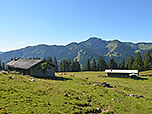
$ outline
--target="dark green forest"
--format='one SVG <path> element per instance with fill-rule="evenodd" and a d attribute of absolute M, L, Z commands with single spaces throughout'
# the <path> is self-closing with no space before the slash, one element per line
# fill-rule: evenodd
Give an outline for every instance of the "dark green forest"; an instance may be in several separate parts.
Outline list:
<path fill-rule="evenodd" d="M 94 58 L 92 59 L 94 60 L 90 61 L 89 58 L 87 58 L 84 65 L 80 64 L 76 57 L 72 62 L 69 58 L 68 60 L 64 59 L 59 62 L 57 61 L 57 57 L 54 57 L 52 60 L 52 57 L 48 56 L 43 58 L 45 61 L 53 63 L 55 65 L 56 65 L 55 71 L 58 72 L 70 72 L 87 71 L 103 71 L 108 68 L 111 69 L 126 69 L 131 70 L 135 69 L 141 71 L 148 70 L 152 69 L 152 52 L 148 51 L 144 54 L 142 56 L 140 52 L 137 52 L 136 56 L 135 57 L 131 56 L 125 61 L 124 57 L 123 59 L 122 57 L 121 62 L 116 62 L 113 56 L 109 61 L 110 62 L 106 62 L 103 57 L 99 56 L 99 58 L 98 59 Z M 5 66 L 4 61 L 3 63 L 0 59 L 0 70 L 7 70 L 7 68 Z M 32 58 L 32 57 L 28 59 L 42 59 L 40 58 Z M 13 57 L 12 59 L 14 59 Z"/>
<path fill-rule="evenodd" d="M 119 62 L 115 61 L 115 58 L 113 57 L 108 61 L 110 62 L 106 62 L 103 57 L 99 56 L 99 59 L 93 58 L 92 62 L 88 57 L 86 60 L 84 65 L 80 64 L 76 57 L 72 62 L 69 58 L 68 60 L 64 59 L 58 62 L 57 59 L 57 57 L 54 57 L 52 60 L 52 57 L 48 56 L 43 58 L 45 61 L 53 63 L 55 65 L 56 65 L 55 71 L 58 72 L 70 72 L 87 71 L 103 71 L 108 68 L 111 69 L 135 69 L 141 71 L 145 70 L 149 70 L 152 69 L 152 52 L 148 51 L 144 54 L 142 56 L 140 52 L 137 52 L 136 56 L 135 57 L 131 56 L 125 61 L 124 57 L 123 59 L 122 57 L 121 62 Z M 3 70 L 7 70 L 7 68 L 5 66 L 4 61 L 3 63 L 0 59 L 0 69 Z M 32 58 L 32 57 L 28 59 L 42 59 L 40 58 Z M 11 60 L 14 59 L 13 57 Z"/>
<path fill-rule="evenodd" d="M 100 56 L 97 61 L 94 57 L 93 61 L 90 61 L 89 58 L 86 59 L 84 67 L 81 67 L 80 63 L 76 59 L 72 61 L 71 60 L 67 60 L 63 59 L 64 60 L 60 61 L 59 66 L 59 71 L 62 72 L 69 72 L 73 71 L 71 72 L 82 71 L 103 71 L 107 68 L 112 69 L 129 69 L 127 70 L 135 69 L 141 71 L 145 70 L 149 70 L 152 69 L 152 52 L 151 54 L 148 50 L 145 55 L 145 57 L 142 57 L 140 52 L 137 52 L 136 56 L 135 57 L 131 56 L 125 61 L 123 57 L 121 60 L 121 62 L 119 62 L 119 63 L 115 61 L 114 57 L 111 58 L 109 62 L 107 62 Z"/>

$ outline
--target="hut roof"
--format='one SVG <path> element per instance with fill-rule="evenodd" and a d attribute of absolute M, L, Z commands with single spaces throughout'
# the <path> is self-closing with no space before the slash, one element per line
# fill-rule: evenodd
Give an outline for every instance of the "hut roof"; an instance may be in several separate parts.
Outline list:
<path fill-rule="evenodd" d="M 13 67 L 14 68 L 25 69 L 26 70 L 34 66 L 39 63 L 43 62 L 43 60 L 37 60 L 29 59 L 25 59 L 19 58 L 21 59 L 15 59 L 7 63 L 6 66 Z"/>
<path fill-rule="evenodd" d="M 105 72 L 108 73 L 124 73 L 133 74 L 137 74 L 138 72 L 138 70 L 116 70 L 110 69 L 106 69 Z"/>

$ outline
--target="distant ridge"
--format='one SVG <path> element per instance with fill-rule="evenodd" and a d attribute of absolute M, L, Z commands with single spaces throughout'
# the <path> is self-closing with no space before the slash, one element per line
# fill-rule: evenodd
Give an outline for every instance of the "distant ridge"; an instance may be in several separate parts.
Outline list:
<path fill-rule="evenodd" d="M 10 51 L 2 53 L 0 51 L 0 58 L 5 62 L 9 61 L 10 59 L 15 57 L 20 58 L 41 57 L 39 58 L 41 58 L 49 56 L 55 57 L 56 56 L 58 60 L 59 61 L 63 59 L 69 59 L 73 60 L 73 59 L 77 58 L 80 63 L 83 65 L 87 57 L 88 59 L 89 57 L 90 61 L 94 58 L 98 59 L 99 56 L 102 56 L 107 62 L 112 57 L 114 57 L 117 62 L 121 61 L 121 58 L 125 58 L 125 61 L 128 57 L 133 56 L 135 56 L 137 51 L 140 51 L 142 55 L 143 54 L 148 50 L 151 50 L 152 48 L 152 43 L 148 43 L 142 42 L 138 43 L 126 42 L 122 42 L 118 40 L 113 40 L 109 41 L 103 40 L 101 38 L 93 37 L 92 37 L 87 40 L 79 43 L 74 42 L 69 44 L 65 46 L 52 45 L 48 45 L 42 44 L 34 46 L 29 46 L 21 49 L 15 50 Z"/>
<path fill-rule="evenodd" d="M 1 55 L 3 52 L 0 52 Z"/>

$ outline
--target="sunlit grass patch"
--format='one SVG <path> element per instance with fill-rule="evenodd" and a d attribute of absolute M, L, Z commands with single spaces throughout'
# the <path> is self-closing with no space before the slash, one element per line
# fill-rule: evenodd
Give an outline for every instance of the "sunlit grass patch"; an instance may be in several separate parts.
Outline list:
<path fill-rule="evenodd" d="M 22 76 L 15 74 L 0 73 L 0 113 L 15 113 L 13 114 L 20 113 L 53 113 L 58 114 L 56 113 L 62 114 L 95 113 L 113 113 L 120 114 L 131 113 L 136 114 L 141 113 L 145 113 L 149 114 L 152 113 L 152 77 L 149 77 L 148 80 L 134 80 L 126 78 L 114 78 L 106 77 L 106 74 L 103 72 L 69 72 L 59 76 L 60 73 L 56 73 L 57 78 L 52 80 L 48 79 L 43 79 L 35 78 L 34 82 L 28 81 L 33 77 L 26 76 Z M 98 86 L 104 82 L 110 84 L 114 88 L 103 87 L 105 86 Z M 130 94 L 141 95 L 144 97 L 142 98 L 130 97 Z M 15 76 L 16 78 L 10 79 L 11 76 Z M 148 73 L 152 73 L 149 70 Z M 84 78 L 88 76 L 88 79 Z"/>

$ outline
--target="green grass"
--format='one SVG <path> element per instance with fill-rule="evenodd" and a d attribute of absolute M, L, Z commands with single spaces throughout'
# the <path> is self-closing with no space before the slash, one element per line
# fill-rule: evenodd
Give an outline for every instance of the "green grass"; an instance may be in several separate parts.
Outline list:
<path fill-rule="evenodd" d="M 148 71 L 140 72 L 139 75 L 142 75 L 147 76 L 152 75 L 152 70 L 146 70 Z"/>
<path fill-rule="evenodd" d="M 152 114 L 152 77 L 150 77 L 146 80 L 137 80 L 121 78 L 113 78 L 105 77 L 106 74 L 103 72 L 75 72 L 73 73 L 67 73 L 61 78 L 59 77 L 59 73 L 55 73 L 58 78 L 56 80 L 36 79 L 35 78 L 35 82 L 30 82 L 31 77 L 8 74 L 2 73 L 0 75 L 0 113 L 5 114 L 9 113 L 14 114 L 28 114 L 32 113 L 41 114 L 47 113 L 56 114 L 76 114 L 96 112 L 97 114 L 97 108 L 106 110 L 106 112 L 100 112 L 103 114 L 105 113 L 108 114 L 112 113 L 117 114 Z M 95 86 L 94 83 L 99 82 L 101 83 L 106 82 L 113 86 L 113 88 L 108 88 L 101 86 Z M 129 94 L 143 95 L 145 98 L 140 98 L 130 97 Z M 140 74 L 152 74 L 152 71 L 145 71 Z M 13 79 L 9 79 L 10 76 L 17 76 Z M 74 77 L 70 77 L 70 74 L 74 74 Z M 85 77 L 88 77 L 88 80 L 85 80 Z"/>

